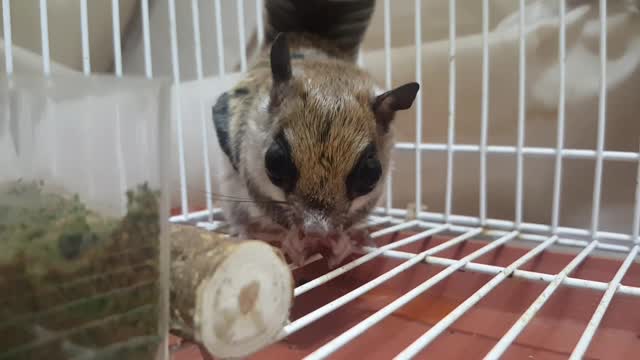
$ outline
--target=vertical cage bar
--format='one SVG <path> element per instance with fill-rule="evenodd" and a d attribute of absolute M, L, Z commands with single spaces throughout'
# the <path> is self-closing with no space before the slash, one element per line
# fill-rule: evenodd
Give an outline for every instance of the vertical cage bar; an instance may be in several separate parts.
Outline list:
<path fill-rule="evenodd" d="M 519 233 L 515 231 L 507 234 L 491 242 L 450 265 L 401 296 L 341 334 L 322 346 L 306 357 L 308 360 L 325 358 L 327 357 L 390 315 L 414 299 L 462 268 L 475 259 L 488 253 L 494 249 L 505 244 L 515 238 Z"/>
<path fill-rule="evenodd" d="M 120 38 L 120 5 L 119 0 L 112 0 L 112 30 L 114 58 L 114 72 L 116 77 L 122 77 L 123 73 L 122 68 L 121 39 Z M 120 110 L 120 105 L 118 102 L 115 107 L 115 112 L 116 116 L 115 123 L 115 128 L 117 143 L 118 145 L 116 150 L 117 160 L 117 165 L 119 172 L 120 189 L 125 189 L 127 184 L 126 177 L 125 157 L 123 152 L 122 143 L 122 120 Z"/>
<path fill-rule="evenodd" d="M 222 28 L 222 24 L 221 7 L 220 0 L 214 0 L 214 7 L 216 26 L 217 51 L 218 55 L 218 65 L 219 75 L 221 76 L 225 74 L 224 53 L 223 35 Z"/>
<path fill-rule="evenodd" d="M 605 138 L 606 124 L 606 85 L 607 79 L 606 75 L 607 55 L 607 14 L 606 10 L 607 4 L 606 0 L 600 0 L 600 84 L 599 99 L 598 120 L 597 137 L 596 160 L 595 174 L 593 196 L 592 219 L 591 229 L 592 235 L 596 235 L 599 225 L 599 220 L 601 197 L 601 192 L 603 169 L 603 155 Z"/>
<path fill-rule="evenodd" d="M 81 22 L 81 39 L 82 53 L 83 73 L 86 75 L 91 75 L 90 52 L 89 34 L 88 27 L 88 19 L 87 0 L 81 0 L 80 4 Z"/>
<path fill-rule="evenodd" d="M 87 0 L 81 0 L 80 3 L 81 37 L 83 75 L 87 76 L 91 74 L 90 49 L 88 22 L 88 17 Z M 84 152 L 86 164 L 90 164 L 90 154 L 88 150 L 91 148 L 91 139 L 90 135 L 91 131 L 91 121 L 84 121 L 85 138 L 85 150 Z M 95 189 L 93 175 L 92 171 L 87 166 L 86 175 L 89 179 L 88 184 L 88 193 L 90 198 L 94 197 Z M 87 101 L 87 109 L 91 109 L 91 100 L 90 97 Z"/>
<path fill-rule="evenodd" d="M 489 52 L 488 47 L 489 9 L 488 0 L 483 0 L 482 7 L 482 71 L 482 92 L 481 115 L 481 129 L 480 162 L 480 192 L 479 196 L 480 204 L 480 218 L 481 226 L 485 226 L 487 217 L 487 149 L 488 127 L 488 111 L 489 89 L 488 83 L 489 81 Z"/>
<path fill-rule="evenodd" d="M 416 242 L 447 230 L 449 225 L 440 225 L 440 226 L 423 231 L 413 235 L 380 247 L 352 261 L 317 278 L 295 288 L 294 292 L 294 296 L 299 296 L 359 266 L 383 254 L 385 251 L 390 250 Z M 380 230 L 369 235 L 374 239 L 407 229 L 413 228 L 419 221 L 411 221 L 399 224 Z M 478 234 L 469 233 L 471 234 L 459 241 L 463 241 Z"/>
<path fill-rule="evenodd" d="M 48 76 L 51 72 L 51 62 L 50 57 L 49 38 L 47 4 L 47 0 L 40 0 L 39 4 L 40 16 L 41 38 L 42 64 L 43 62 L 43 73 Z"/>
<path fill-rule="evenodd" d="M 196 70 L 196 75 L 197 79 L 202 79 L 203 75 L 202 55 L 201 44 L 201 38 L 199 16 L 199 11 L 198 0 L 191 0 L 192 20 L 193 29 L 194 47 L 194 51 Z"/>
<path fill-rule="evenodd" d="M 607 289 L 581 337 L 574 349 L 573 353 L 571 355 L 570 360 L 577 360 L 582 359 L 588 348 L 597 330 L 599 325 L 607 310 L 626 273 L 638 254 L 639 245 L 635 245 L 630 252 L 609 285 Z"/>
<path fill-rule="evenodd" d="M 449 327 L 505 280 L 509 278 L 515 270 L 521 267 L 557 241 L 558 236 L 552 236 L 534 248 L 523 255 L 502 271 L 501 271 L 489 281 L 443 318 L 396 356 L 393 360 L 399 360 L 410 359 L 417 355 L 426 347 L 430 344 Z"/>
<path fill-rule="evenodd" d="M 199 100 L 201 124 L 202 145 L 203 153 L 203 165 L 206 194 L 206 202 L 208 213 L 208 220 L 213 221 L 213 207 L 211 175 L 209 160 L 209 148 L 208 141 L 207 122 L 202 101 L 202 97 Z M 193 28 L 194 45 L 196 68 L 196 75 L 198 80 L 202 80 L 203 76 L 202 54 L 201 45 L 201 38 L 198 0 L 192 0 L 191 6 L 192 10 Z"/>
<path fill-rule="evenodd" d="M 586 247 L 568 264 L 559 272 L 530 306 L 485 356 L 482 360 L 498 360 L 543 306 L 565 280 L 588 256 L 598 245 L 598 241 L 593 241 Z"/>
<path fill-rule="evenodd" d="M 263 9 L 263 0 L 256 0 L 256 15 L 257 37 L 258 49 L 259 47 L 260 49 L 264 42 L 264 32 Z"/>
<path fill-rule="evenodd" d="M 11 20 L 11 12 L 9 0 L 2 0 L 3 10 L 3 24 L 4 38 L 5 60 L 5 71 L 7 75 L 13 74 L 13 64 L 12 43 Z"/>
<path fill-rule="evenodd" d="M 177 40 L 177 31 L 176 27 L 177 25 L 176 21 L 175 0 L 169 0 L 168 6 L 169 14 L 169 22 L 170 42 L 172 65 L 172 73 L 173 79 L 176 84 L 180 83 L 180 73 L 179 58 Z"/>
<path fill-rule="evenodd" d="M 148 0 L 141 0 L 142 25 L 143 35 L 144 56 L 145 66 L 145 76 L 150 79 L 152 78 L 152 62 L 150 42 L 149 7 Z"/>
<path fill-rule="evenodd" d="M 384 40 L 385 62 L 385 87 L 388 92 L 392 86 L 392 71 L 391 48 L 391 17 L 390 0 L 384 0 Z M 391 169 L 387 175 L 386 188 L 386 211 L 388 216 L 392 207 L 393 201 L 393 177 Z"/>
<path fill-rule="evenodd" d="M 640 237 L 639 239 L 640 233 L 640 160 L 639 158 L 636 180 L 635 203 L 634 211 L 633 216 L 632 235 L 632 239 L 636 244 L 640 244 Z"/>
<path fill-rule="evenodd" d="M 241 64 L 241 71 L 244 72 L 247 70 L 247 57 L 246 52 L 245 29 L 245 19 L 244 0 L 236 0 L 236 5 L 238 25 L 239 39 L 240 58 Z"/>
<path fill-rule="evenodd" d="M 472 236 L 465 233 L 437 246 L 424 251 L 408 259 L 387 272 L 364 284 L 344 295 L 299 318 L 285 327 L 286 336 L 296 332 L 325 315 L 363 295 L 374 288 L 403 272 L 424 261 L 425 258 L 432 255 L 463 242 Z M 437 233 L 435 228 L 430 231 Z M 474 229 L 469 232 L 476 232 Z M 378 250 L 374 251 L 379 254 Z"/>
<path fill-rule="evenodd" d="M 416 173 L 415 178 L 415 196 L 416 216 L 419 216 L 422 209 L 422 170 L 421 151 L 419 148 L 422 142 L 422 102 L 422 90 L 419 90 L 417 95 L 416 114 L 416 137 L 415 141 L 416 145 L 415 156 L 415 169 Z M 416 72 L 416 81 L 421 85 L 422 71 L 422 59 L 421 22 L 421 0 L 415 0 L 415 50 Z"/>
<path fill-rule="evenodd" d="M 526 55 L 525 57 L 526 45 L 525 0 L 520 0 L 519 5 L 519 75 L 518 112 L 517 139 L 517 143 L 516 152 L 517 156 L 516 171 L 516 192 L 515 215 L 515 223 L 516 229 L 519 229 L 522 222 L 523 212 L 523 150 L 525 139 L 525 113 L 526 65 Z"/>
<path fill-rule="evenodd" d="M 112 0 L 112 12 L 113 34 L 114 62 L 115 66 L 115 74 L 118 78 L 122 76 L 122 57 L 121 50 L 120 27 L 120 21 L 119 0 Z"/>
<path fill-rule="evenodd" d="M 384 29 L 385 63 L 385 89 L 390 90 L 392 86 L 392 71 L 391 48 L 391 17 L 390 0 L 384 0 Z"/>
<path fill-rule="evenodd" d="M 564 147 L 565 108 L 566 76 L 566 0 L 560 0 L 560 13 L 559 48 L 560 82 L 558 110 L 556 149 L 553 192 L 552 209 L 552 233 L 556 235 L 559 223 L 560 205 L 562 181 L 562 166 L 563 162 L 562 151 Z"/>
<path fill-rule="evenodd" d="M 176 21 L 175 0 L 169 0 L 169 19 L 170 41 L 172 60 L 172 70 L 174 83 L 176 84 L 176 91 L 174 92 L 176 104 L 177 130 L 177 134 L 179 157 L 179 167 L 181 191 L 181 204 L 183 216 L 187 218 L 189 211 L 186 172 L 184 148 L 183 128 L 181 107 L 180 86 L 180 80 L 179 61 L 177 39 Z"/>
<path fill-rule="evenodd" d="M 455 60 L 456 52 L 456 0 L 450 0 L 449 3 L 449 98 L 448 121 L 447 156 L 446 190 L 445 197 L 445 213 L 444 218 L 445 222 L 449 222 L 449 218 L 451 214 L 452 208 L 453 178 L 453 154 L 454 156 L 453 147 L 455 140 L 455 120 L 456 98 L 456 64 Z"/>

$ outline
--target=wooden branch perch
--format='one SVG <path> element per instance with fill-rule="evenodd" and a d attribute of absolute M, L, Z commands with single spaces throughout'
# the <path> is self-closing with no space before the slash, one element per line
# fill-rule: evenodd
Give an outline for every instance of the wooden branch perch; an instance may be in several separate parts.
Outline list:
<path fill-rule="evenodd" d="M 293 299 L 294 279 L 281 251 L 263 242 L 251 240 L 243 241 L 226 238 L 221 235 L 188 225 L 171 225 L 171 332 L 184 339 L 202 345 L 216 358 L 234 358 L 247 356 L 272 343 L 286 324 Z"/>

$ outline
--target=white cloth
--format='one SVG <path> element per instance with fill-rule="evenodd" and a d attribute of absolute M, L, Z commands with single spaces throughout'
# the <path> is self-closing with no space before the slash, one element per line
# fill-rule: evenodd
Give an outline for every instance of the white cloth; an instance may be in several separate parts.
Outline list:
<path fill-rule="evenodd" d="M 607 98 L 605 150 L 638 152 L 640 99 L 640 16 L 637 10 L 637 0 L 610 0 L 607 11 L 608 31 Z M 599 57 L 600 26 L 598 0 L 567 0 L 566 27 L 566 109 L 565 148 L 596 149 L 600 62 Z M 526 5 L 526 146 L 555 148 L 559 98 L 559 66 L 558 62 L 559 0 L 527 0 Z M 488 145 L 516 145 L 518 112 L 518 70 L 519 32 L 518 1 L 492 0 L 489 4 L 489 54 Z M 422 67 L 421 90 L 424 117 L 422 138 L 424 142 L 446 143 L 448 124 L 449 60 L 449 1 L 423 1 L 420 15 L 422 30 Z M 456 1 L 456 143 L 478 145 L 480 140 L 482 90 L 482 1 Z M 199 82 L 186 82 L 180 88 L 189 202 L 191 209 L 205 206 L 205 178 L 202 151 L 202 123 L 206 125 L 212 174 L 220 154 L 210 120 L 210 108 L 216 97 L 238 79 L 236 74 L 224 78 L 208 77 Z M 603 169 L 600 229 L 629 233 L 631 229 L 637 164 L 633 162 L 607 162 Z M 590 227 L 595 161 L 566 159 L 564 163 L 561 209 L 561 226 Z M 392 74 L 394 86 L 415 80 L 414 0 L 392 0 L 391 4 Z M 554 173 L 554 158 L 525 156 L 523 221 L 550 223 Z M 487 195 L 488 217 L 513 220 L 515 210 L 516 164 L 513 155 L 488 155 Z M 454 159 L 453 214 L 478 216 L 479 153 L 458 153 Z M 443 212 L 445 196 L 446 153 L 423 152 L 423 200 L 429 211 Z M 154 76 L 172 76 L 165 3 L 158 2 L 150 9 Z M 384 86 L 385 75 L 383 1 L 380 0 L 364 44 L 364 64 Z M 189 80 L 195 77 L 189 2 L 176 2 L 177 28 L 181 78 Z M 414 160 L 412 151 L 397 152 L 394 188 L 394 206 L 402 208 L 414 200 Z M 210 2 L 202 0 L 200 22 L 206 77 L 217 73 L 215 21 Z M 227 71 L 237 64 L 237 36 L 234 6 L 224 5 L 223 10 L 224 55 Z M 135 34 L 122 43 L 125 73 L 143 74 L 142 37 Z M 395 119 L 400 141 L 415 142 L 415 106 Z M 176 127 L 173 127 L 172 204 L 178 207 L 180 198 Z M 245 22 L 249 35 L 255 27 L 254 3 L 247 2 Z M 16 71 L 38 68 L 38 62 L 20 63 L 17 59 Z"/>

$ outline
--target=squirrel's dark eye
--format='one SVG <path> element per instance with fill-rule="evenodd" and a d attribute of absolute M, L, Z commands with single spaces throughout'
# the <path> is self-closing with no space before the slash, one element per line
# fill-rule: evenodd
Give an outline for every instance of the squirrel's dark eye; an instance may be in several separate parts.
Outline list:
<path fill-rule="evenodd" d="M 274 185 L 280 188 L 287 193 L 293 191 L 298 177 L 298 171 L 293 161 L 291 154 L 291 149 L 282 131 L 275 137 L 273 142 L 268 149 L 265 155 L 265 167 L 268 176 Z"/>
<path fill-rule="evenodd" d="M 382 175 L 382 167 L 380 162 L 377 157 L 376 149 L 373 144 L 369 144 L 362 153 L 355 165 L 347 177 L 346 182 L 347 190 L 347 194 L 350 199 L 354 199 L 367 194 L 373 190 Z"/>

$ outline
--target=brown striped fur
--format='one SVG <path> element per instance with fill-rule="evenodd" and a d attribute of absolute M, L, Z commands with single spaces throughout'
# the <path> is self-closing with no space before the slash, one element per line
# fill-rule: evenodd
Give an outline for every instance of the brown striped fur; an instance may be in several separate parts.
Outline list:
<path fill-rule="evenodd" d="M 389 155 L 393 142 L 393 129 L 389 126 L 396 109 L 410 107 L 418 87 L 408 92 L 407 99 L 398 99 L 395 92 L 387 97 L 377 97 L 375 83 L 368 73 L 356 66 L 352 52 L 344 47 L 348 40 L 337 44 L 319 34 L 289 33 L 286 38 L 290 54 L 291 79 L 276 83 L 270 57 L 271 51 L 268 47 L 239 83 L 218 100 L 214 113 L 214 121 L 223 128 L 228 127 L 229 166 L 225 168 L 223 191 L 228 195 L 253 199 L 252 203 L 240 202 L 223 204 L 225 215 L 239 235 L 248 236 L 246 228 L 257 219 L 264 225 L 278 225 L 293 233 L 307 225 L 311 214 L 328 227 L 328 233 L 341 233 L 348 230 L 367 216 L 381 195 L 390 160 Z M 265 153 L 281 129 L 287 139 L 299 177 L 292 192 L 286 193 L 271 182 L 265 169 Z M 382 169 L 382 177 L 371 192 L 355 199 L 348 197 L 346 179 L 354 168 L 364 148 L 374 143 Z M 285 249 L 303 259 L 312 240 L 291 244 L 291 234 L 285 242 Z M 224 148 L 224 139 L 219 140 Z"/>

